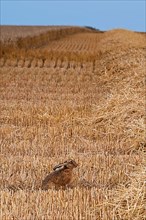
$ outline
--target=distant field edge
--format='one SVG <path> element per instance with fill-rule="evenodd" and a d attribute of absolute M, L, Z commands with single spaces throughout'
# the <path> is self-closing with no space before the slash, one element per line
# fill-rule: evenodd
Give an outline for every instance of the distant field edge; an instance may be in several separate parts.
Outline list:
<path fill-rule="evenodd" d="M 15 58 L 27 53 L 28 55 L 28 51 L 44 47 L 44 46 L 49 44 L 49 42 L 58 40 L 67 36 L 79 33 L 91 33 L 95 31 L 82 27 L 69 27 L 71 26 L 65 27 L 63 26 L 59 27 L 49 27 L 44 30 L 39 30 L 39 27 L 28 27 L 24 26 L 26 27 L 18 26 L 19 27 L 13 26 L 15 27 L 9 26 L 0 26 L 1 31 L 0 42 L 0 58 Z"/>

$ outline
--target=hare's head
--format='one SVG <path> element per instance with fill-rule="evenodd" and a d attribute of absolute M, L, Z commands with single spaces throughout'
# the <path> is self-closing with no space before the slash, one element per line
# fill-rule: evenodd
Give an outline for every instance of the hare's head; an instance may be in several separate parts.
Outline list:
<path fill-rule="evenodd" d="M 72 169 L 77 167 L 78 165 L 74 160 L 70 159 L 66 161 L 57 165 L 52 169 L 55 171 L 60 171 L 66 169 Z"/>
<path fill-rule="evenodd" d="M 70 159 L 64 162 L 64 167 L 67 169 L 72 169 L 77 167 L 78 165 L 74 160 Z"/>

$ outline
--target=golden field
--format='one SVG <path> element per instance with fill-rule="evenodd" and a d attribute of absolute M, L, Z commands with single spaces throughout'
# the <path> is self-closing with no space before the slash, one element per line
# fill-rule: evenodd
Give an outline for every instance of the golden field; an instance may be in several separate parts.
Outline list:
<path fill-rule="evenodd" d="M 92 31 L 84 28 L 69 27 L 65 33 L 58 30 L 40 33 L 36 38 L 36 32 L 31 35 L 7 42 L 7 35 L 3 35 L 6 40 L 1 39 L 0 76 L 0 115 L 1 125 L 0 129 L 1 157 L 1 220 L 7 220 L 115 220 L 144 220 L 144 203 L 145 199 L 144 180 L 144 149 L 146 145 L 145 138 L 145 86 L 144 82 L 146 55 L 146 43 L 145 34 L 124 30 L 113 30 L 105 32 Z M 51 171 L 53 166 L 70 158 L 74 159 L 79 165 L 75 170 L 78 180 L 74 188 L 56 190 L 52 188 L 46 191 L 41 190 L 41 183 L 45 176 Z M 87 185 L 80 186 L 81 181 L 88 181 Z"/>

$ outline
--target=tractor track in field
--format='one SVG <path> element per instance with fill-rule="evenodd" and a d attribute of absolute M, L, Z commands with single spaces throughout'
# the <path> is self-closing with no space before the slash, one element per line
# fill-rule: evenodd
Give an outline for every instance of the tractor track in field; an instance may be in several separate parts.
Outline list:
<path fill-rule="evenodd" d="M 94 72 L 96 69 L 98 65 L 98 61 L 95 60 L 91 62 L 85 62 L 67 61 L 63 61 L 59 59 L 54 60 L 44 59 L 12 59 L 14 60 L 9 59 L 5 59 L 1 58 L 0 61 L 0 68 L 6 67 L 11 68 L 59 68 L 70 69 L 74 69 L 78 70 L 85 69 Z"/>

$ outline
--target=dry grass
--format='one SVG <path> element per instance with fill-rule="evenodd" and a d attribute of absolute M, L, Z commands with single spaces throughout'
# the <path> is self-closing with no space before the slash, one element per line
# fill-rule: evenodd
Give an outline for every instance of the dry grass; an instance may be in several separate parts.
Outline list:
<path fill-rule="evenodd" d="M 69 29 L 72 27 L 70 26 L 9 26 L 1 25 L 0 28 L 1 34 L 0 39 L 2 42 L 13 41 L 17 41 L 18 38 L 22 38 L 29 37 L 38 36 L 43 33 L 45 33 L 49 31 L 59 31 L 65 29 Z"/>
<path fill-rule="evenodd" d="M 47 45 L 50 45 L 51 40 L 52 41 L 56 41 L 58 40 L 77 33 L 89 33 L 96 32 L 90 30 L 86 28 L 76 27 L 69 27 L 71 26 L 63 27 L 64 26 L 58 27 L 52 27 L 54 26 L 46 27 L 34 27 L 9 27 L 1 26 L 0 29 L 1 29 L 0 44 L 0 58 L 9 59 L 19 59 L 26 58 L 26 57 L 30 59 L 35 58 L 45 58 L 54 56 L 54 52 L 52 55 L 51 45 L 50 47 L 50 51 L 47 51 Z M 46 50 L 43 49 L 45 46 Z M 14 29 L 16 31 L 13 33 Z"/>
<path fill-rule="evenodd" d="M 100 44 L 96 40 L 100 33 L 93 33 L 94 44 L 98 43 L 97 52 L 98 56 L 89 62 L 71 57 L 60 58 L 60 63 L 54 52 L 54 59 L 40 67 L 31 62 L 31 68 L 23 67 L 24 60 L 19 59 L 19 65 L 14 66 L 6 64 L 1 68 L 0 79 L 1 87 L 1 113 L 0 117 L 1 123 L 0 133 L 1 137 L 1 200 L 1 216 L 2 220 L 20 219 L 25 220 L 37 219 L 42 220 L 65 220 L 69 219 L 84 220 L 144 220 L 144 161 L 145 135 L 144 107 L 145 99 L 144 71 L 145 59 L 145 53 L 144 49 L 146 45 L 144 35 L 123 30 L 114 30 L 102 34 L 103 36 L 100 40 Z M 80 165 L 76 168 L 77 182 L 73 189 L 60 190 L 50 189 L 46 191 L 41 190 L 41 182 L 56 164 L 64 161 L 69 158 L 73 159 Z M 73 35 L 78 41 L 72 39 L 71 44 L 77 48 L 76 41 L 80 45 L 80 37 L 88 35 L 83 51 L 89 43 L 88 38 L 91 34 Z M 61 50 L 59 46 L 57 53 Z M 83 53 L 81 48 L 79 54 Z M 64 37 L 64 46 L 66 42 Z"/>

